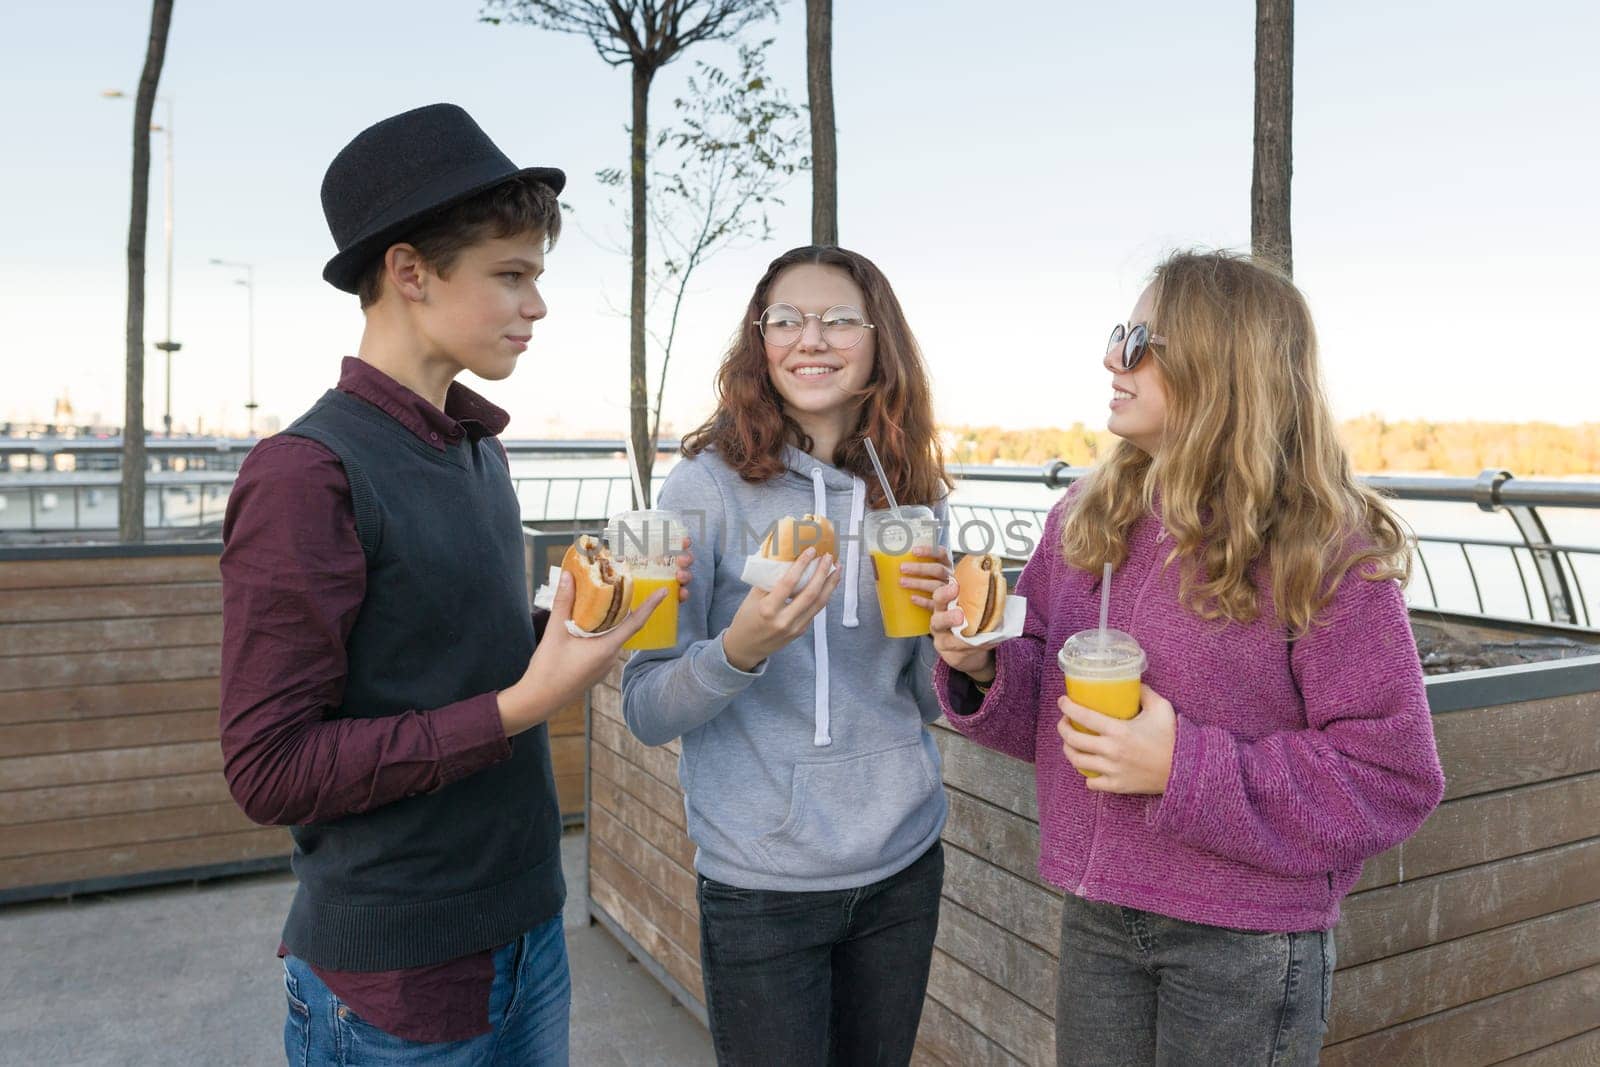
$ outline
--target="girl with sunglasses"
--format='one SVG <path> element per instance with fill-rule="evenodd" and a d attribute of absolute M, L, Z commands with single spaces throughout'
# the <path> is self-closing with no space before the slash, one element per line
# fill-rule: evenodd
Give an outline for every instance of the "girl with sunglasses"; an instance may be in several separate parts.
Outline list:
<path fill-rule="evenodd" d="M 1315 1064 L 1327 1021 L 1339 904 L 1369 858 L 1408 838 L 1440 800 L 1443 786 L 1420 667 L 1401 590 L 1411 562 L 1401 524 L 1380 499 L 1354 481 L 1324 394 L 1309 308 L 1289 279 L 1261 262 L 1224 253 L 1180 253 L 1163 263 L 1105 352 L 1112 390 L 1108 428 L 1123 440 L 1053 509 L 1016 589 L 1029 602 L 1025 634 L 994 649 L 973 650 L 950 637 L 961 618 L 952 586 L 935 593 L 936 687 L 953 727 L 983 744 L 1035 764 L 1041 828 L 1039 869 L 1044 880 L 1064 890 L 1056 1016 L 1058 1063 L 1083 1065 L 1164 1063 Z M 1110 626 L 1134 637 L 1147 656 L 1140 712 L 1124 722 L 1067 700 L 1056 654 L 1070 634 L 1098 626 L 1102 566 L 1112 563 Z"/>
<path fill-rule="evenodd" d="M 948 491 L 925 366 L 893 290 L 879 268 L 857 253 L 833 247 L 802 247 L 776 258 L 756 285 L 743 323 L 717 373 L 717 413 L 684 439 L 683 458 L 661 488 L 660 506 L 685 514 L 692 530 L 703 519 L 676 648 L 635 654 L 623 673 L 624 715 L 633 733 L 647 745 L 682 739 L 679 773 L 695 858 L 706 1007 L 719 1063 L 904 1064 L 910 1060 L 928 977 L 944 873 L 940 836 L 946 813 L 938 751 L 925 725 L 941 714 L 931 683 L 936 657 L 930 637 L 887 638 L 860 532 L 867 509 L 887 506 L 863 442 L 872 438 L 898 503 L 941 507 Z M 824 515 L 837 531 L 837 554 L 808 547 L 769 593 L 744 584 L 741 569 L 777 519 Z M 948 552 L 941 546 L 902 566 L 899 581 L 925 604 L 950 577 Z"/>

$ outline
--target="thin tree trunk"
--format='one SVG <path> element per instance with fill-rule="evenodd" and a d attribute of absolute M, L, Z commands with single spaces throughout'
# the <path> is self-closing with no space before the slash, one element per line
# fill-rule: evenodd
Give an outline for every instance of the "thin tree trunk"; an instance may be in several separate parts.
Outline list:
<path fill-rule="evenodd" d="M 1291 208 L 1293 49 L 1293 0 L 1257 0 L 1256 37 L 1254 158 L 1251 197 L 1251 236 L 1253 254 L 1279 263 L 1286 272 L 1292 272 Z"/>
<path fill-rule="evenodd" d="M 150 158 L 150 128 L 172 13 L 173 0 L 154 0 L 146 56 L 136 95 L 134 111 L 132 185 L 129 237 L 127 248 L 128 282 L 125 366 L 125 404 L 119 497 L 119 539 L 127 544 L 144 541 L 145 468 L 144 391 L 144 289 Z"/>
<path fill-rule="evenodd" d="M 812 242 L 818 245 L 838 245 L 836 136 L 831 67 L 831 0 L 806 0 L 807 30 L 807 72 L 812 144 L 812 177 L 813 191 Z"/>
<path fill-rule="evenodd" d="M 647 189 L 648 95 L 654 71 L 636 60 L 632 67 L 631 192 L 632 258 L 630 337 L 630 430 L 639 464 L 644 499 L 636 502 L 636 507 L 649 508 L 652 493 L 651 476 L 655 454 L 655 442 L 649 439 L 649 419 L 646 344 L 648 225 Z"/>

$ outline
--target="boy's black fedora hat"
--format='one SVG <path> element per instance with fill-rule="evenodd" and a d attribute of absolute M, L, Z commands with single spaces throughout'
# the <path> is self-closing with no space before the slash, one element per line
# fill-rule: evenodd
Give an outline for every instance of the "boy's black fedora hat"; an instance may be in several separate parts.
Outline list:
<path fill-rule="evenodd" d="M 443 103 L 418 108 L 378 122 L 360 133 L 338 153 L 327 170 L 320 190 L 324 214 L 339 252 L 324 266 L 323 279 L 345 292 L 356 293 L 360 277 L 373 261 L 423 217 L 517 176 L 526 175 L 560 192 L 566 180 L 562 170 L 546 167 L 518 168 L 489 138 L 463 108 Z"/>

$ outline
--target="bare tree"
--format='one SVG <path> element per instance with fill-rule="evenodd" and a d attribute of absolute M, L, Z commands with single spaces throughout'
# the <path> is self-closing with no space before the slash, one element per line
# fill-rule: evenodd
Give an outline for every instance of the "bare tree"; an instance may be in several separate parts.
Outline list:
<path fill-rule="evenodd" d="M 1252 253 L 1278 263 L 1287 272 L 1292 270 L 1291 214 L 1293 46 L 1293 0 L 1257 0 L 1256 31 L 1254 153 L 1251 198 L 1251 229 Z"/>
<path fill-rule="evenodd" d="M 739 46 L 739 68 L 733 73 L 700 61 L 683 94 L 673 100 L 676 119 L 660 131 L 651 155 L 650 220 L 658 251 L 658 263 L 651 268 L 653 312 L 663 300 L 670 300 L 664 328 L 648 330 L 661 353 L 650 440 L 659 439 L 664 394 L 679 318 L 695 270 L 724 248 L 771 237 L 768 207 L 783 204 L 777 192 L 796 171 L 808 168 L 799 109 L 764 73 L 770 40 Z M 623 170 L 614 167 L 596 174 L 601 183 L 618 188 L 626 181 Z"/>
<path fill-rule="evenodd" d="M 630 66 L 632 79 L 630 178 L 631 190 L 632 270 L 630 308 L 630 431 L 639 458 L 646 497 L 638 506 L 649 507 L 650 476 L 655 454 L 655 441 L 649 437 L 646 326 L 648 306 L 648 243 L 647 162 L 649 138 L 648 109 L 650 87 L 657 72 L 688 48 L 702 42 L 729 38 L 757 19 L 776 14 L 776 0 L 487 0 L 483 18 L 492 23 L 509 21 L 587 37 L 605 62 L 613 66 Z"/>
<path fill-rule="evenodd" d="M 812 219 L 812 242 L 819 245 L 838 245 L 837 196 L 837 151 L 831 67 L 832 0 L 806 0 L 807 30 L 807 81 L 811 125 L 813 202 Z"/>
<path fill-rule="evenodd" d="M 145 344 L 144 337 L 145 262 L 149 185 L 151 123 L 172 13 L 173 0 L 153 0 L 150 35 L 134 105 L 131 212 L 127 251 L 128 281 L 125 368 L 125 402 L 119 498 L 119 539 L 124 542 L 144 541 L 145 467 L 145 437 L 143 404 Z"/>

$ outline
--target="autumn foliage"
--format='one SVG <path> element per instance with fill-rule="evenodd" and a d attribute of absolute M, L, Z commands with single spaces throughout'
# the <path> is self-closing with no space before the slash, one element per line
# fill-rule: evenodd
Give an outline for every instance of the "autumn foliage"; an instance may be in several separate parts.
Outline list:
<path fill-rule="evenodd" d="M 1600 475 L 1600 422 L 1568 426 L 1545 423 L 1437 422 L 1419 420 L 1388 422 L 1372 414 L 1341 423 L 1341 434 L 1358 473 L 1400 472 L 1475 475 L 1487 468 L 1504 468 L 1520 476 Z M 997 427 L 946 426 L 945 439 L 950 461 L 965 464 L 1021 463 L 1038 465 L 1059 458 L 1075 466 L 1090 466 L 1109 450 L 1115 438 L 1106 430 L 1075 423 L 1063 428 L 1003 429 Z"/>

